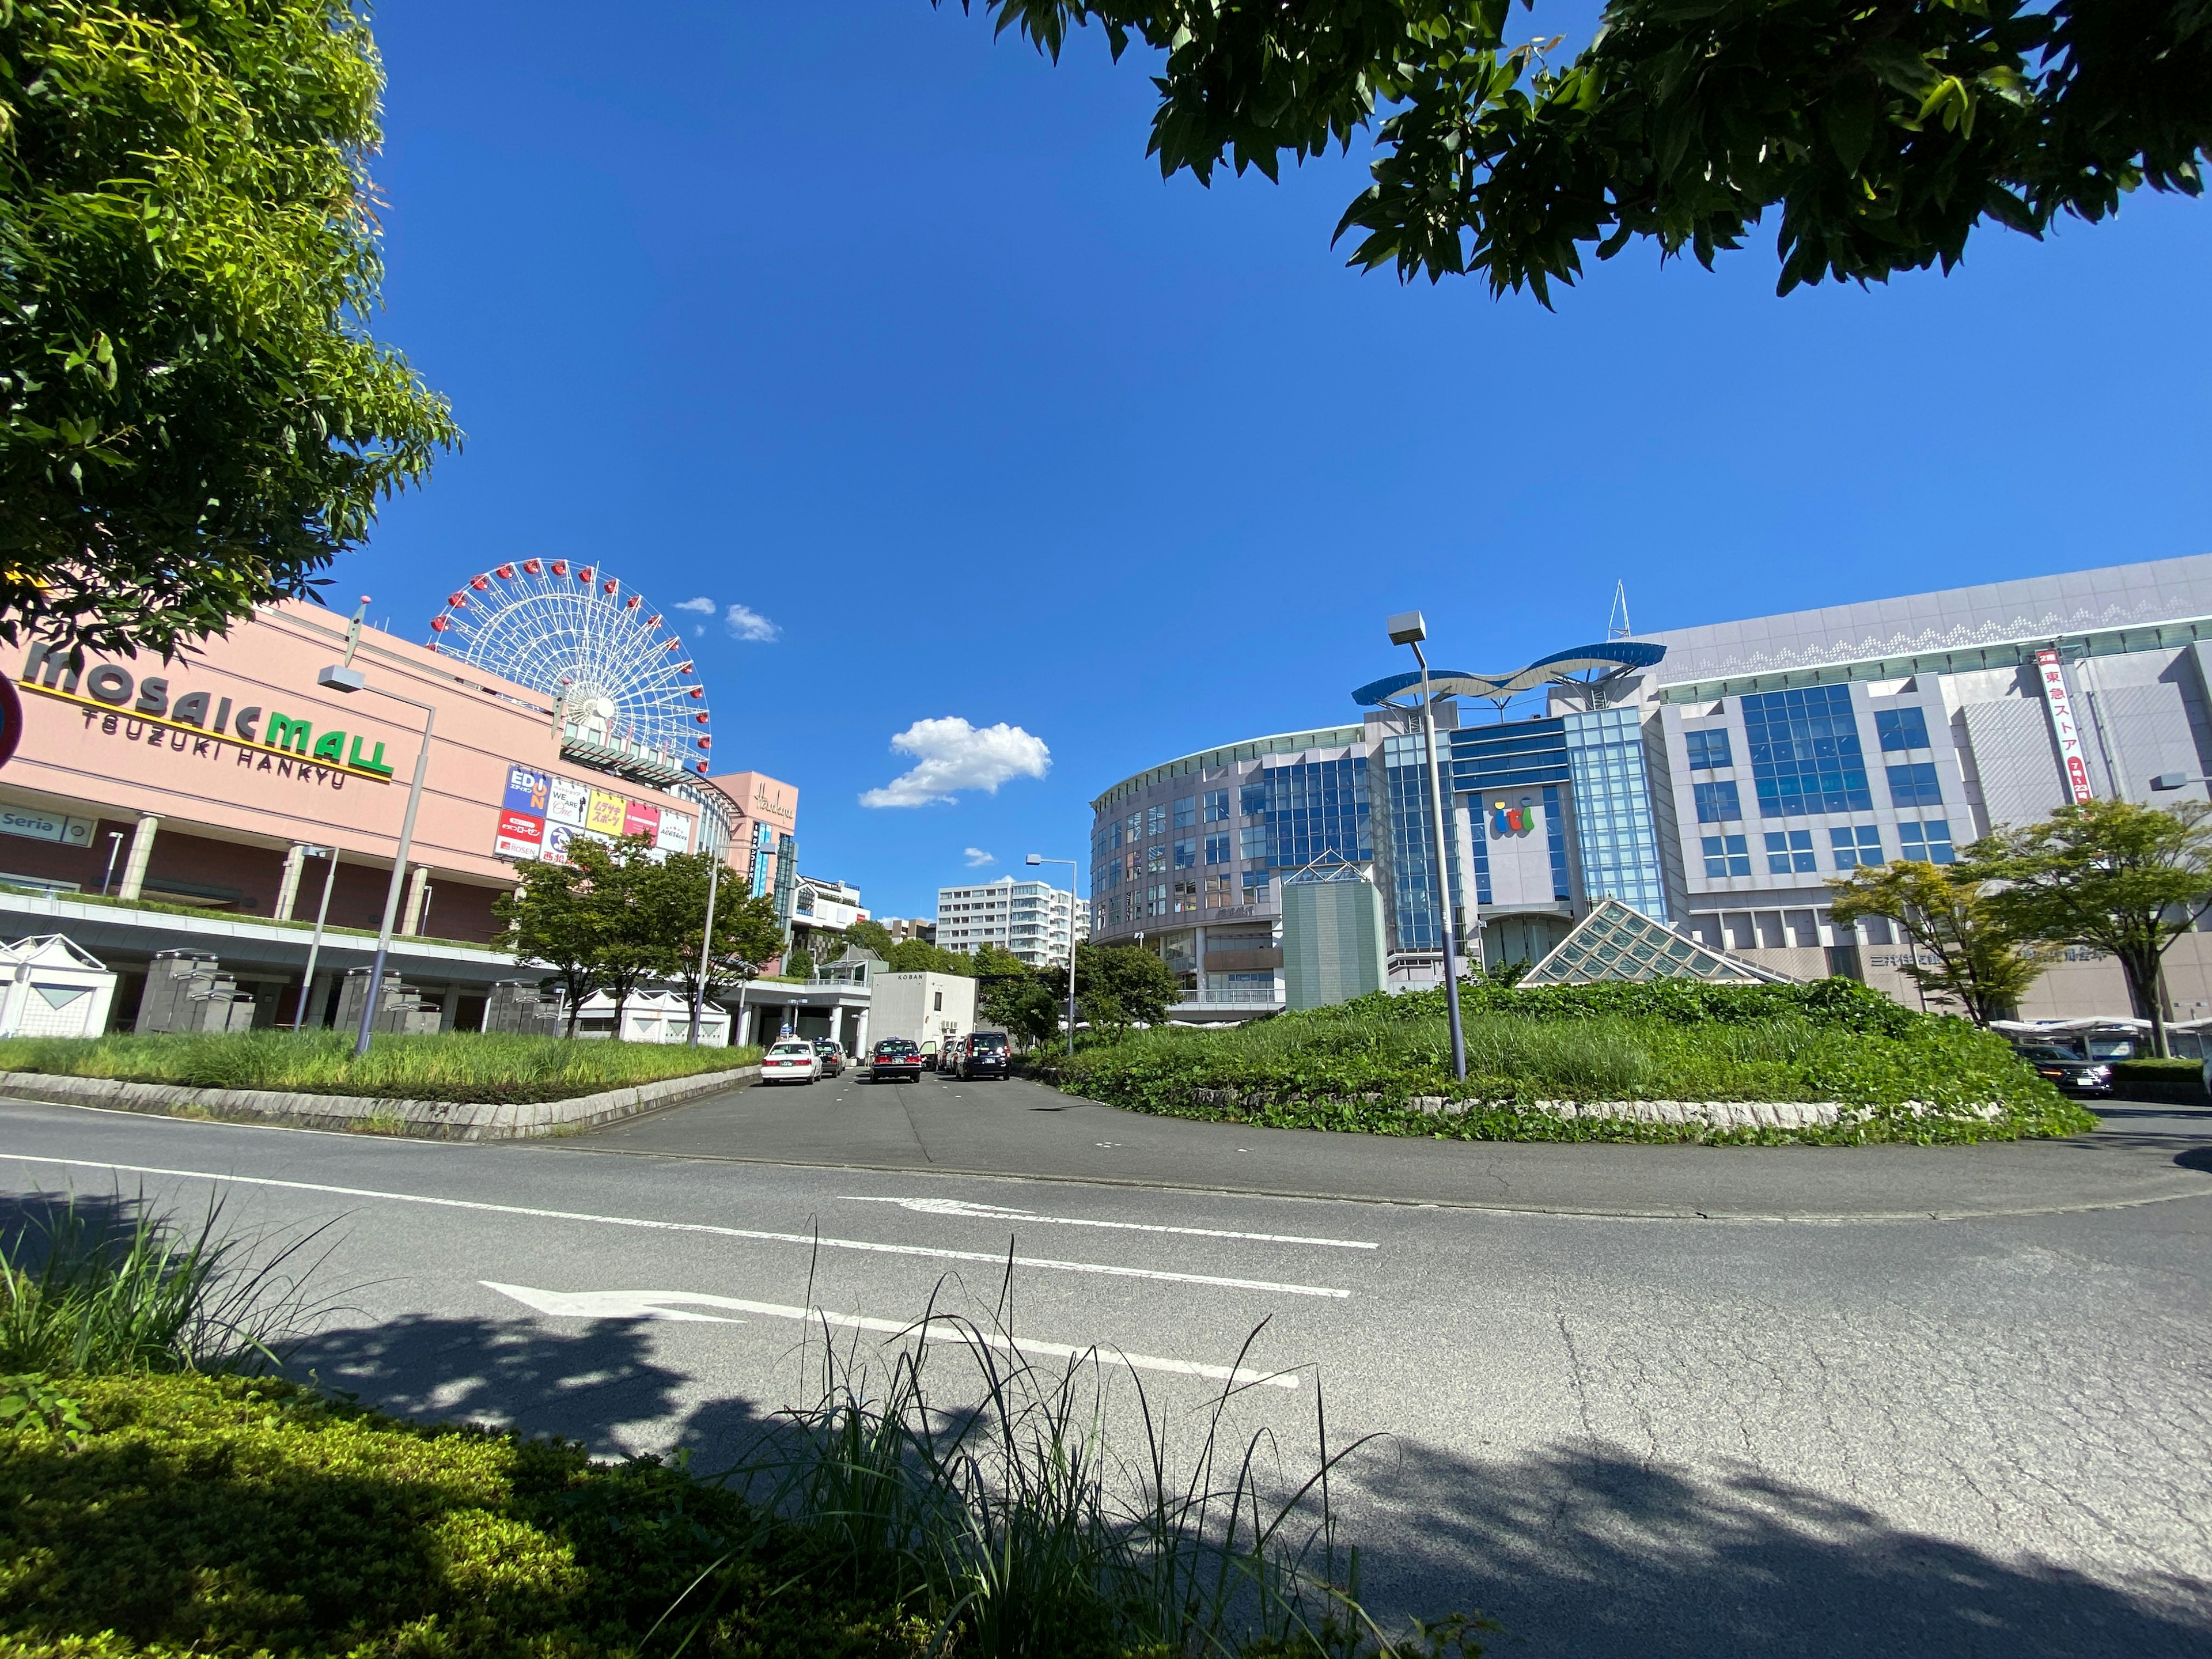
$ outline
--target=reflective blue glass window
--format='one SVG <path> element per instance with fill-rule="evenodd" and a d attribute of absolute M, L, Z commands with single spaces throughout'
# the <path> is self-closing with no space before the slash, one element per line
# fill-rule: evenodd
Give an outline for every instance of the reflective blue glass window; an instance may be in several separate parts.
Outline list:
<path fill-rule="evenodd" d="M 1741 835 L 1705 836 L 1701 839 L 1706 874 L 1711 878 L 1723 878 L 1732 876 L 1748 876 L 1752 872 L 1747 837 Z"/>
<path fill-rule="evenodd" d="M 1584 890 L 1588 898 L 1614 897 L 1657 921 L 1667 921 L 1668 911 L 1656 817 L 1653 811 L 1640 720 L 1634 708 L 1613 708 L 1564 716 L 1571 787 L 1571 799 Z"/>
<path fill-rule="evenodd" d="M 1900 809 L 1942 805 L 1942 798 L 1936 766 L 1931 763 L 1917 763 L 1887 767 L 1887 779 L 1893 804 Z"/>
<path fill-rule="evenodd" d="M 1700 823 L 1719 823 L 1741 820 L 1743 814 L 1741 805 L 1738 785 L 1733 781 L 1697 783 L 1693 785 L 1698 818 Z"/>
<path fill-rule="evenodd" d="M 1930 748 L 1924 709 L 1918 705 L 1913 705 L 1876 711 L 1875 720 L 1880 747 L 1886 751 Z"/>
<path fill-rule="evenodd" d="M 1272 878 L 1265 871 L 1245 871 L 1242 875 L 1243 902 L 1247 904 L 1264 904 L 1268 902 Z"/>
<path fill-rule="evenodd" d="M 1547 785 L 1542 788 L 1548 854 L 1552 869 L 1555 901 L 1571 901 L 1571 892 L 1565 837 L 1565 818 L 1559 785 Z M 1490 902 L 1486 890 L 1482 895 L 1482 902 Z M 1476 837 L 1479 845 L 1484 838 Z"/>
<path fill-rule="evenodd" d="M 1173 842 L 1175 868 L 1181 869 L 1195 867 L 1197 863 L 1197 846 L 1195 838 L 1181 838 Z"/>
<path fill-rule="evenodd" d="M 1266 769 L 1267 858 L 1273 867 L 1297 871 L 1319 860 L 1365 864 L 1374 860 L 1365 757 L 1355 755 L 1336 761 L 1300 763 Z"/>
<path fill-rule="evenodd" d="M 1178 830 L 1192 828 L 1196 824 L 1196 797 L 1177 799 L 1174 803 L 1174 827 Z"/>
<path fill-rule="evenodd" d="M 1898 828 L 1901 859 L 1942 864 L 1955 862 L 1955 854 L 1947 819 L 1917 822 L 1900 823 Z"/>
<path fill-rule="evenodd" d="M 1148 809 L 1146 814 L 1146 829 L 1149 836 L 1157 836 L 1164 833 L 1166 827 L 1166 808 L 1163 805 L 1154 805 Z"/>
<path fill-rule="evenodd" d="M 1245 860 L 1264 860 L 1267 855 L 1267 829 L 1265 823 L 1244 825 L 1239 830 L 1239 856 Z"/>
<path fill-rule="evenodd" d="M 1435 899 L 1437 866 L 1432 799 L 1429 785 L 1426 750 L 1419 737 L 1385 737 L 1381 757 L 1388 797 L 1389 831 L 1387 851 L 1385 890 L 1391 902 L 1396 948 L 1412 950 L 1441 949 L 1443 927 Z M 1449 874 L 1450 902 L 1455 913 L 1462 908 L 1461 874 L 1453 859 Z"/>
<path fill-rule="evenodd" d="M 1130 813 L 1125 821 L 1125 836 L 1127 842 L 1133 842 L 1139 841 L 1143 838 L 1143 825 L 1144 813 L 1140 811 Z"/>
<path fill-rule="evenodd" d="M 1879 866 L 1885 862 L 1879 827 L 1871 825 L 1832 827 L 1830 834 L 1834 866 L 1839 870 Z"/>
<path fill-rule="evenodd" d="M 1793 830 L 1765 833 L 1765 842 L 1770 873 L 1779 874 L 1815 872 L 1817 868 L 1811 830 Z"/>
<path fill-rule="evenodd" d="M 1119 848 L 1122 844 L 1122 825 L 1120 820 L 1116 819 L 1109 826 L 1108 833 L 1108 844 L 1109 848 Z"/>
<path fill-rule="evenodd" d="M 1690 768 L 1693 769 L 1707 769 L 1729 767 L 1733 764 L 1729 733 L 1726 728 L 1686 732 L 1686 735 Z"/>
<path fill-rule="evenodd" d="M 1261 781 L 1242 785 L 1240 791 L 1240 811 L 1244 816 L 1258 816 L 1266 812 L 1267 789 L 1263 777 Z"/>
<path fill-rule="evenodd" d="M 1760 815 L 1771 817 L 1872 810 L 1869 780 L 1848 686 L 1836 685 L 1745 696 L 1741 700 L 1748 755 Z"/>
<path fill-rule="evenodd" d="M 1231 863 L 1232 860 L 1231 836 L 1226 833 L 1213 833 L 1205 837 L 1205 861 L 1208 866 Z"/>
<path fill-rule="evenodd" d="M 1153 845 L 1146 849 L 1146 869 L 1148 872 L 1158 872 L 1165 869 L 1168 850 L 1164 845 Z"/>
<path fill-rule="evenodd" d="M 1202 799 L 1204 821 L 1209 823 L 1227 822 L 1231 818 L 1229 793 L 1225 788 L 1206 792 Z"/>

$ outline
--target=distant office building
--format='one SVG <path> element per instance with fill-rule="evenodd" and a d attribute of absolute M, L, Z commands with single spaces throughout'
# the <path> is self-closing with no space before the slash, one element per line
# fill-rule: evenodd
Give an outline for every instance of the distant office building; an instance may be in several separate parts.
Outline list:
<path fill-rule="evenodd" d="M 936 924 L 933 921 L 920 918 L 890 918 L 882 923 L 894 943 L 916 939 L 925 943 L 935 943 Z"/>
<path fill-rule="evenodd" d="M 1100 943 L 1145 942 L 1179 974 L 1190 1010 L 1281 1002 L 1281 882 L 1335 865 L 1363 867 L 1382 894 L 1393 981 L 1434 978 L 1448 919 L 1468 953 L 1494 963 L 1541 958 L 1600 898 L 1613 897 L 1707 944 L 1800 977 L 1847 973 L 1911 1000 L 1899 942 L 1881 921 L 1837 927 L 1826 879 L 1896 858 L 1944 862 L 1993 827 L 2035 820 L 2069 799 L 2204 800 L 2212 752 L 2212 556 L 2197 556 L 1620 639 L 1555 653 L 1510 674 L 1436 672 L 1449 843 L 1438 859 L 1423 736 L 1404 704 L 1419 697 L 1418 674 L 1399 673 L 1357 690 L 1358 720 L 1230 744 L 1181 757 L 1121 781 L 1093 800 L 1091 919 Z M 2118 969 L 2076 951 L 2030 994 L 2026 1014 L 2127 1012 Z M 2212 1013 L 2212 955 L 2200 933 L 2175 946 L 2166 976 L 2177 1017 Z M 2160 775 L 2189 780 L 2179 789 L 2153 791 Z"/>
<path fill-rule="evenodd" d="M 1039 881 L 1019 882 L 1005 876 L 992 883 L 939 889 L 935 942 L 941 947 L 971 953 L 986 945 L 1008 951 L 1031 967 L 1067 962 L 1072 939 L 1088 936 L 1075 895 Z"/>
<path fill-rule="evenodd" d="M 818 935 L 841 936 L 856 921 L 868 919 L 868 912 L 861 907 L 860 890 L 841 881 L 799 875 L 795 881 L 791 919 L 794 947 L 804 946 L 818 959 L 823 952 L 816 947 Z"/>

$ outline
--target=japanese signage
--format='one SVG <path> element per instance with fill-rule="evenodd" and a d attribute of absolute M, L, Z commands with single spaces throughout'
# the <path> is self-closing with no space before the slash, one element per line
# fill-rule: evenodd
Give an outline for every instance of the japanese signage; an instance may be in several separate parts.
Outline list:
<path fill-rule="evenodd" d="M 2036 659 L 2053 732 L 2057 740 L 2072 801 L 2079 805 L 2093 799 L 2085 755 L 2071 708 L 2069 693 L 2057 650 L 2047 649 L 2038 652 Z"/>
<path fill-rule="evenodd" d="M 94 820 L 58 814 L 38 808 L 0 802 L 0 833 L 76 847 L 90 846 L 96 829 Z"/>
<path fill-rule="evenodd" d="M 502 859 L 567 862 L 570 842 L 579 836 L 608 841 L 627 835 L 648 837 L 659 854 L 690 850 L 694 817 L 653 803 L 638 801 L 569 779 L 514 764 L 509 768 L 494 850 Z"/>

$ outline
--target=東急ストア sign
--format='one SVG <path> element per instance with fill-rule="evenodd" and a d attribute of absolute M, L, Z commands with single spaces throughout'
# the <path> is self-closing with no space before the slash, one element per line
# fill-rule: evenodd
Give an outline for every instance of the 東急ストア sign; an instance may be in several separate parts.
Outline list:
<path fill-rule="evenodd" d="M 2086 803 L 2093 799 L 2083 747 L 2071 708 L 2070 696 L 2057 650 L 2046 649 L 2038 652 L 2036 660 L 2054 736 L 2057 741 L 2071 799 L 2075 804 Z"/>

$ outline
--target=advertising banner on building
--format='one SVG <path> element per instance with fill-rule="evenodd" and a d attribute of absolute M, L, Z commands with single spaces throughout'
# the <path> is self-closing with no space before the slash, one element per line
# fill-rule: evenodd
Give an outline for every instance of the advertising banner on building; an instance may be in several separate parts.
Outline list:
<path fill-rule="evenodd" d="M 627 836 L 645 836 L 657 839 L 660 817 L 660 808 L 651 804 L 629 800 L 625 805 L 625 811 L 622 833 Z"/>
<path fill-rule="evenodd" d="M 612 838 L 623 835 L 628 805 L 623 796 L 602 790 L 592 789 L 585 823 L 586 828 L 605 837 Z"/>
<path fill-rule="evenodd" d="M 586 823 L 592 792 L 588 786 L 571 779 L 554 775 L 550 781 L 546 815 L 550 821 L 571 827 L 582 827 Z"/>
<path fill-rule="evenodd" d="M 509 767 L 502 805 L 507 811 L 542 819 L 546 816 L 550 781 L 547 775 L 520 765 Z"/>
<path fill-rule="evenodd" d="M 516 860 L 538 859 L 541 856 L 546 823 L 543 818 L 507 809 L 501 813 L 495 845 L 495 854 L 501 858 Z"/>
<path fill-rule="evenodd" d="M 660 811 L 655 849 L 663 855 L 691 851 L 692 817 L 664 809 Z"/>
<path fill-rule="evenodd" d="M 2048 649 L 2038 652 L 2036 659 L 2053 732 L 2057 743 L 2071 799 L 2078 805 L 2093 799 L 2084 750 L 2071 708 L 2070 696 L 2057 650 Z"/>

